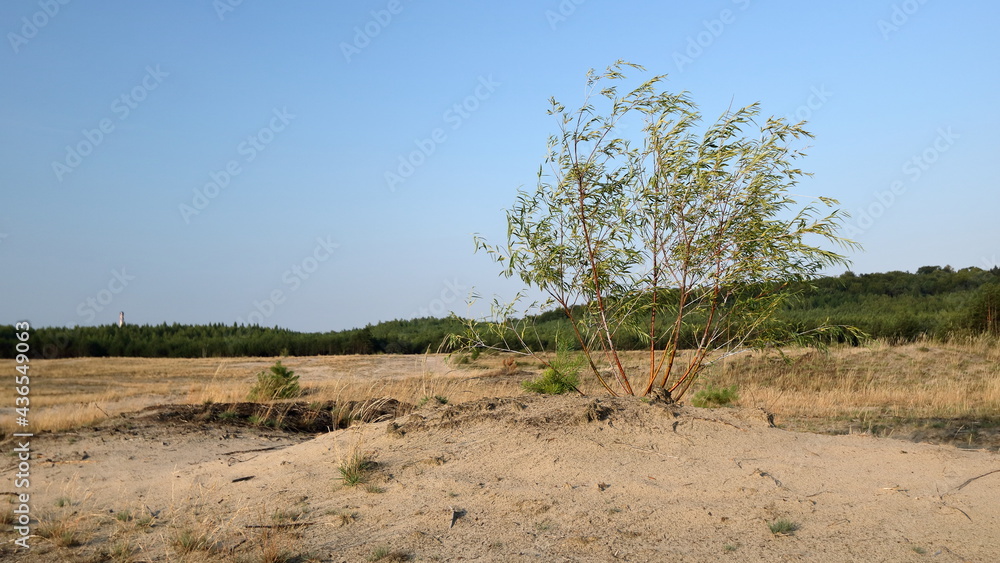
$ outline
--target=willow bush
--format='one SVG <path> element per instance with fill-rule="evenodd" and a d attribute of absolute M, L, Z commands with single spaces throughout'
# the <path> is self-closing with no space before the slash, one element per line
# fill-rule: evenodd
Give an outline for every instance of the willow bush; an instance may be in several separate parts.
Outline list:
<path fill-rule="evenodd" d="M 549 369 L 559 370 L 537 353 L 530 311 L 561 310 L 570 320 L 572 335 L 591 373 L 611 395 L 646 395 L 659 386 L 679 400 L 711 360 L 770 342 L 801 341 L 817 334 L 853 330 L 845 327 L 822 327 L 800 335 L 773 319 L 776 311 L 792 295 L 789 286 L 800 287 L 828 267 L 848 264 L 844 256 L 821 246 L 830 243 L 847 249 L 858 245 L 836 234 L 844 216 L 833 199 L 821 197 L 801 206 L 789 191 L 805 173 L 793 164 L 805 154 L 793 145 L 813 136 L 802 127 L 774 117 L 761 121 L 759 103 L 726 112 L 716 121 L 703 127 L 700 113 L 687 94 L 658 90 L 666 76 L 655 76 L 623 95 L 619 94 L 624 68 L 645 69 L 620 60 L 602 73 L 588 72 L 586 97 L 579 109 L 569 110 L 553 98 L 549 114 L 557 117 L 560 131 L 548 140 L 548 152 L 534 191 L 520 191 L 515 204 L 507 212 L 507 243 L 494 245 L 476 236 L 477 250 L 484 250 L 501 266 L 504 277 L 518 277 L 548 299 L 525 306 L 524 291 L 508 304 L 495 299 L 490 322 L 467 320 L 463 344 L 534 355 Z M 645 367 L 639 372 L 626 369 L 618 342 L 638 339 L 649 352 Z M 681 347 L 694 349 L 681 359 Z"/>

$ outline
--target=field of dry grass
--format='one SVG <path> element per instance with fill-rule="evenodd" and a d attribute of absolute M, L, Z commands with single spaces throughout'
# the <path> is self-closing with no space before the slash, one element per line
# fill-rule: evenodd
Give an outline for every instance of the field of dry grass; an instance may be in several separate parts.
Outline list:
<path fill-rule="evenodd" d="M 420 356 L 343 356 L 264 358 L 188 359 L 98 358 L 32 361 L 31 420 L 33 431 L 67 429 L 95 423 L 118 414 L 164 403 L 193 404 L 243 401 L 257 374 L 280 360 L 298 374 L 308 402 L 364 400 L 383 396 L 414 404 L 426 397 L 443 396 L 452 404 L 488 397 L 522 395 L 519 382 L 540 372 L 533 360 L 520 358 L 515 368 L 505 368 L 500 356 L 486 355 L 464 365 L 445 355 Z M 830 431 L 885 432 L 895 422 L 951 420 L 958 424 L 977 419 L 987 426 L 1000 424 L 1000 344 L 995 340 L 982 339 L 957 342 L 925 342 L 896 346 L 879 341 L 865 347 L 835 347 L 827 352 L 805 349 L 750 353 L 729 358 L 709 368 L 699 386 L 738 387 L 740 405 L 763 408 L 795 427 Z M 0 389 L 0 429 L 5 435 L 15 430 L 12 387 Z M 603 390 L 590 378 L 584 377 L 580 388 L 588 394 L 603 395 Z M 629 352 L 625 360 L 636 372 L 646 356 Z M 13 373 L 13 361 L 0 361 L 1 370 Z"/>

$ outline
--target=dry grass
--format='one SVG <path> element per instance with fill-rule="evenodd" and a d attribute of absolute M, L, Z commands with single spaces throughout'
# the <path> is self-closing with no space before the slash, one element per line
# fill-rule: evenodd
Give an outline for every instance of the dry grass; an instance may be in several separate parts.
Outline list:
<path fill-rule="evenodd" d="M 48 540 L 58 547 L 74 547 L 82 544 L 84 533 L 82 527 L 82 520 L 78 517 L 45 515 L 41 517 L 38 525 L 36 531 L 39 536 Z"/>
<path fill-rule="evenodd" d="M 31 431 L 64 430 L 92 424 L 121 413 L 137 411 L 149 406 L 169 403 L 192 404 L 244 401 L 259 372 L 268 369 L 278 358 L 190 359 L 127 358 L 83 358 L 58 360 L 33 360 L 32 365 L 31 410 Z M 280 358 L 283 363 L 298 374 L 304 393 L 300 400 L 312 402 L 361 400 L 378 397 L 390 397 L 415 404 L 423 397 L 440 395 L 455 403 L 491 396 L 520 394 L 517 378 L 507 381 L 475 379 L 489 370 L 482 369 L 489 361 L 481 362 L 479 368 L 457 369 L 449 364 L 445 355 L 423 356 L 331 356 Z M 13 387 L 0 388 L 0 432 L 7 434 L 16 431 Z M 14 361 L 0 359 L 0 370 L 13 371 Z"/>
<path fill-rule="evenodd" d="M 972 418 L 1000 416 L 1000 347 L 996 342 L 976 341 L 943 343 L 925 342 L 895 346 L 880 341 L 863 348 L 836 348 L 828 354 L 811 350 L 788 350 L 784 359 L 777 352 L 734 358 L 710 371 L 708 380 L 718 386 L 738 385 L 743 405 L 761 407 L 788 417 L 851 417 L 876 415 L 903 418 Z"/>
<path fill-rule="evenodd" d="M 803 349 L 746 354 L 732 357 L 709 368 L 686 400 L 702 385 L 738 386 L 742 406 L 762 407 L 786 417 L 845 417 L 868 413 L 899 417 L 997 417 L 1000 413 L 1000 344 L 997 340 L 982 338 L 948 342 L 920 342 L 895 347 L 880 341 L 865 347 L 836 347 L 827 354 Z M 192 359 L 91 358 L 62 360 L 37 360 L 32 362 L 31 430 L 67 430 L 156 404 L 173 403 L 242 402 L 257 373 L 270 367 L 279 358 Z M 406 356 L 332 356 L 281 358 L 283 363 L 300 375 L 304 402 L 345 401 L 387 397 L 418 405 L 424 397 L 444 397 L 450 405 L 486 397 L 521 395 L 520 382 L 541 372 L 535 360 L 484 354 L 470 364 L 453 366 L 444 355 Z M 15 432 L 12 388 L 0 388 L 0 432 Z M 624 357 L 630 373 L 641 373 L 645 352 L 629 352 Z M 604 394 L 594 378 L 582 373 L 581 390 L 589 394 Z M 0 361 L 0 370 L 13 371 L 13 361 Z"/>

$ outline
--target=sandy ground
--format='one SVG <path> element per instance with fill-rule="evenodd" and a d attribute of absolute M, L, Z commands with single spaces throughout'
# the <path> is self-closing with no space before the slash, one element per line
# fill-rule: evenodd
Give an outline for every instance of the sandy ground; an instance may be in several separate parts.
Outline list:
<path fill-rule="evenodd" d="M 0 556 L 9 561 L 100 561 L 117 559 L 124 561 L 266 561 L 268 550 L 285 552 L 285 561 L 593 561 L 1000 561 L 1000 454 L 863 436 L 832 436 L 785 431 L 771 426 L 764 412 L 746 409 L 699 409 L 625 399 L 566 397 L 522 397 L 482 400 L 458 405 L 429 405 L 395 419 L 317 434 L 290 433 L 150 411 L 124 416 L 95 428 L 38 437 L 32 441 L 32 511 L 43 523 L 59 519 L 75 525 L 81 545 L 61 548 L 45 537 L 30 537 L 31 551 L 14 550 L 9 529 Z M 338 466 L 356 453 L 374 462 L 366 484 L 344 487 Z M 176 538 L 184 532 L 206 536 L 207 548 L 183 554 Z M 787 535 L 773 535 L 768 525 L 783 518 L 799 526 Z M 121 513 L 156 516 L 141 527 Z M 5 461 L 4 474 L 13 473 L 14 461 Z"/>

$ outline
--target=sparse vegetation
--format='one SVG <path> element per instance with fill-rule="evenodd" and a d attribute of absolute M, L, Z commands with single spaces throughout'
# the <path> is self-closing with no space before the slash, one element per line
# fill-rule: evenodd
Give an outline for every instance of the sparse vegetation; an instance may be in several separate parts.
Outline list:
<path fill-rule="evenodd" d="M 183 529 L 176 534 L 173 539 L 173 544 L 175 548 L 179 553 L 184 554 L 200 551 L 210 551 L 212 546 L 210 539 L 207 535 L 187 529 Z"/>
<path fill-rule="evenodd" d="M 538 522 L 534 526 L 537 531 L 548 531 L 552 529 L 553 525 L 551 521 L 547 520 L 542 521 Z"/>
<path fill-rule="evenodd" d="M 693 406 L 701 408 L 711 408 L 728 406 L 739 398 L 737 385 L 721 388 L 717 388 L 709 385 L 698 391 L 692 398 L 691 402 Z"/>
<path fill-rule="evenodd" d="M 386 546 L 381 546 L 374 549 L 368 559 L 371 562 L 385 562 L 389 563 L 394 562 L 402 562 L 410 560 L 409 554 L 401 551 L 396 551 Z"/>
<path fill-rule="evenodd" d="M 256 563 L 291 563 L 297 561 L 306 561 L 289 548 L 289 544 L 293 543 L 286 533 L 278 530 L 267 528 L 260 528 L 252 539 L 253 546 L 252 550 L 257 556 L 252 560 Z"/>
<path fill-rule="evenodd" d="M 281 422 L 277 419 L 272 418 L 259 414 L 253 414 L 248 416 L 247 421 L 251 424 L 257 426 L 262 426 L 274 428 L 278 428 L 281 427 Z"/>
<path fill-rule="evenodd" d="M 769 528 L 772 534 L 779 536 L 784 536 L 791 535 L 800 528 L 798 524 L 786 519 L 780 519 L 769 524 Z"/>
<path fill-rule="evenodd" d="M 257 382 L 248 395 L 248 399 L 252 401 L 265 401 L 281 399 L 295 398 L 301 395 L 301 389 L 298 382 L 299 376 L 282 364 L 280 360 L 267 371 L 260 372 L 257 376 Z"/>
<path fill-rule="evenodd" d="M 349 456 L 342 460 L 338 468 L 343 484 L 347 486 L 354 486 L 365 483 L 368 477 L 377 467 L 377 463 L 366 455 L 359 452 L 354 452 Z"/>
<path fill-rule="evenodd" d="M 68 517 L 56 518 L 51 517 L 47 518 L 43 518 L 36 529 L 38 535 L 49 540 L 56 545 L 60 547 L 75 547 L 81 543 L 81 539 L 79 525 L 79 521 Z"/>
<path fill-rule="evenodd" d="M 294 522 L 298 521 L 305 513 L 304 509 L 296 507 L 288 510 L 277 510 L 271 515 L 271 519 L 275 522 L 280 524 Z"/>
<path fill-rule="evenodd" d="M 127 539 L 121 539 L 112 543 L 107 553 L 111 560 L 117 563 L 129 563 L 134 560 L 135 548 Z"/>
<path fill-rule="evenodd" d="M 448 404 L 448 398 L 444 396 L 440 395 L 435 395 L 433 396 L 425 396 L 420 399 L 417 406 L 421 407 L 429 403 L 443 405 Z"/>
<path fill-rule="evenodd" d="M 143 513 L 132 520 L 133 525 L 137 528 L 149 528 L 153 526 L 155 519 L 153 515 L 149 514 Z"/>

